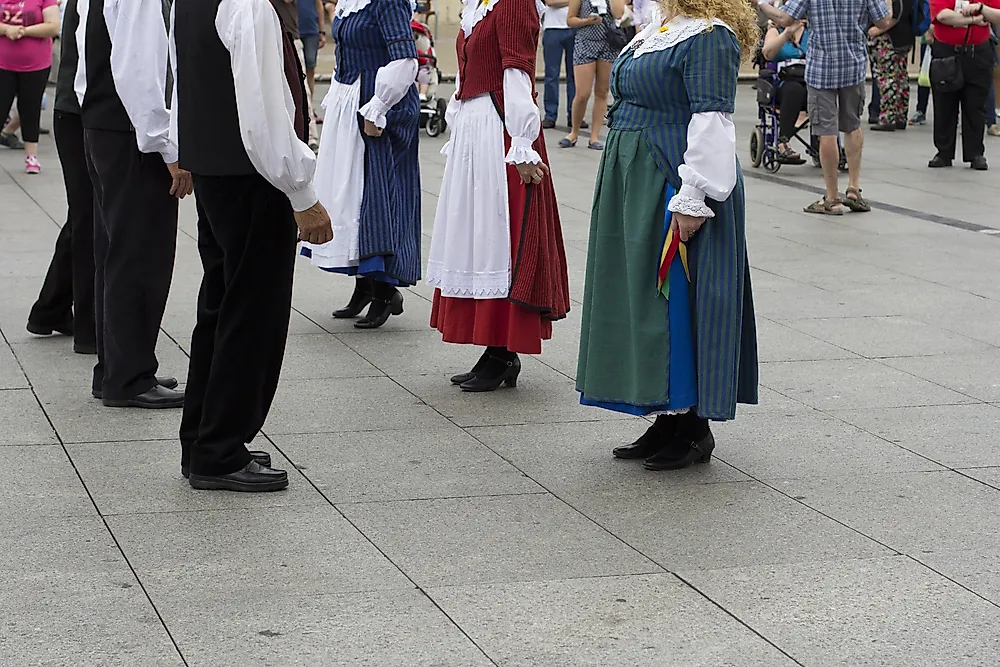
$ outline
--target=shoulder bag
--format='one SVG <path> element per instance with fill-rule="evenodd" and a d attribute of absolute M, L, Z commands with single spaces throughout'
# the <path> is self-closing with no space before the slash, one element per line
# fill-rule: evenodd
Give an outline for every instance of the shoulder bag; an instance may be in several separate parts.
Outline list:
<path fill-rule="evenodd" d="M 971 25 L 967 30 L 963 46 L 955 49 L 955 54 L 942 58 L 932 58 L 929 72 L 931 87 L 934 91 L 945 93 L 954 93 L 964 88 L 965 83 L 960 54 L 967 49 L 971 33 Z"/>

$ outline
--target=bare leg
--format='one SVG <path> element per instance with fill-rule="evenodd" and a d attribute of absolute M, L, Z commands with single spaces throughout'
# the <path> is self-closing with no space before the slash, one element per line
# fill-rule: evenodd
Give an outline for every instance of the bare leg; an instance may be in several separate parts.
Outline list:
<path fill-rule="evenodd" d="M 310 96 L 314 95 L 315 91 L 315 69 L 311 69 L 306 72 L 307 83 L 309 90 Z"/>
<path fill-rule="evenodd" d="M 567 139 L 575 142 L 578 138 L 594 84 L 596 69 L 596 62 L 582 65 L 575 65 L 574 74 L 576 85 L 576 95 L 573 102 L 572 127 Z"/>
<path fill-rule="evenodd" d="M 607 108 L 607 102 L 609 94 L 611 70 L 613 63 L 598 60 L 596 64 L 596 75 L 594 87 L 594 99 L 592 120 L 590 129 L 591 135 L 591 143 L 599 141 L 600 132 L 603 125 Z"/>
<path fill-rule="evenodd" d="M 859 128 L 853 132 L 845 133 L 844 137 L 849 173 L 849 187 L 855 188 L 859 188 L 860 184 L 861 167 L 863 146 L 863 131 Z"/>
<path fill-rule="evenodd" d="M 820 158 L 826 189 L 826 199 L 830 202 L 839 198 L 838 183 L 839 153 L 839 149 L 837 141 L 837 136 L 820 136 Z"/>

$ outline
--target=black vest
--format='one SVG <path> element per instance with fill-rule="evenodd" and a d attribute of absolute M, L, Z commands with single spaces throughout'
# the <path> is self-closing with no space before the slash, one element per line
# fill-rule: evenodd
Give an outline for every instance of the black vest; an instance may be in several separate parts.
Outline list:
<path fill-rule="evenodd" d="M 181 167 L 201 176 L 227 176 L 250 175 L 257 173 L 244 148 L 241 136 L 230 55 L 218 35 L 215 24 L 220 0 L 174 0 L 174 30 L 177 58 L 177 118 L 179 159 Z"/>
<path fill-rule="evenodd" d="M 84 128 L 129 132 L 134 131 L 127 113 L 117 93 L 111 69 L 111 42 L 103 14 L 104 0 L 80 0 L 80 2 L 90 2 L 85 35 L 84 53 L 78 54 L 85 59 L 87 87 L 82 106 L 82 120 Z"/>
<path fill-rule="evenodd" d="M 74 88 L 75 80 L 78 64 L 78 53 L 75 33 L 79 24 L 79 15 L 77 9 L 77 0 L 69 0 L 65 8 L 60 40 L 60 61 L 57 76 L 54 109 L 60 112 L 81 115 L 81 109 Z"/>

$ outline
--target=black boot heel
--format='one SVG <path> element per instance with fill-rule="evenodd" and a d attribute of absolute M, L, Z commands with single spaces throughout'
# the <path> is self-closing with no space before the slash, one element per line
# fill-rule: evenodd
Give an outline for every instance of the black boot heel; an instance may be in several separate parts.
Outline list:
<path fill-rule="evenodd" d="M 372 298 L 370 307 L 366 317 L 355 323 L 355 327 L 361 329 L 372 329 L 380 327 L 385 324 L 391 315 L 401 315 L 403 312 L 403 297 L 400 291 L 394 287 L 390 286 L 391 292 L 385 299 L 375 294 Z"/>
<path fill-rule="evenodd" d="M 357 277 L 356 282 L 355 289 L 347 306 L 332 313 L 333 317 L 339 319 L 355 318 L 372 302 L 372 282 L 370 278 L 362 277 Z"/>
<path fill-rule="evenodd" d="M 507 357 L 491 355 L 485 366 L 476 376 L 460 385 L 463 392 L 492 392 L 504 385 L 510 388 L 516 388 L 518 377 L 521 371 L 521 362 L 515 353 Z"/>

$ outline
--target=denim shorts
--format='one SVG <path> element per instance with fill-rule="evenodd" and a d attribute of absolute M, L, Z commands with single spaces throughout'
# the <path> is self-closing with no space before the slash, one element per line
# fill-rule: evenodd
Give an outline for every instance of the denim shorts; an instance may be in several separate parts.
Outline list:
<path fill-rule="evenodd" d="M 312 35 L 299 35 L 303 45 L 304 62 L 303 65 L 306 70 L 315 70 L 317 63 L 319 44 L 319 34 Z"/>

